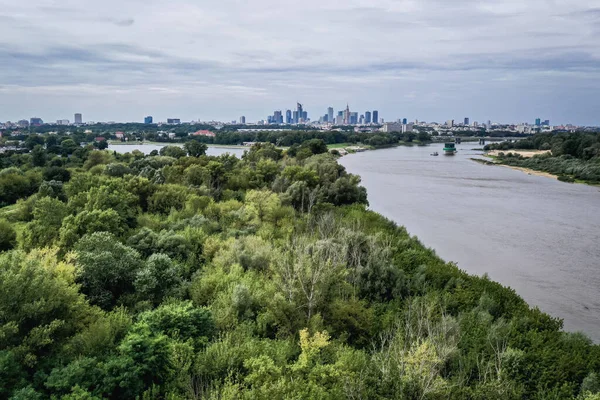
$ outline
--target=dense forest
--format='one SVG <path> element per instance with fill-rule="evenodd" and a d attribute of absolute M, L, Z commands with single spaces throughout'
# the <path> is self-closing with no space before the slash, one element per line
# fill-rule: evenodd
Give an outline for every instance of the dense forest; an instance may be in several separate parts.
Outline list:
<path fill-rule="evenodd" d="M 367 195 L 358 177 L 347 173 L 320 139 L 313 139 L 285 152 L 270 144 L 253 145 L 240 159 L 230 155 L 205 156 L 206 145 L 195 141 L 163 148 L 159 155 L 145 156 L 140 151 L 124 154 L 61 143 L 51 146 L 36 144 L 28 153 L 8 152 L 0 155 L 0 381 L 0 398 L 16 399 L 389 399 L 600 399 L 600 348 L 582 334 L 563 332 L 561 321 L 528 306 L 514 291 L 484 277 L 471 276 L 438 257 L 398 225 L 367 209 Z"/>
<path fill-rule="evenodd" d="M 502 150 L 498 157 L 499 161 L 505 164 L 538 170 L 558 175 L 559 179 L 566 181 L 573 181 L 578 180 L 595 184 L 600 183 L 600 132 L 593 133 L 576 132 L 572 133 L 552 133 L 536 134 L 530 138 L 513 142 L 505 142 L 486 145 L 484 150 Z M 524 158 L 510 152 L 510 150 L 548 150 L 548 153 L 537 155 L 531 158 Z"/>

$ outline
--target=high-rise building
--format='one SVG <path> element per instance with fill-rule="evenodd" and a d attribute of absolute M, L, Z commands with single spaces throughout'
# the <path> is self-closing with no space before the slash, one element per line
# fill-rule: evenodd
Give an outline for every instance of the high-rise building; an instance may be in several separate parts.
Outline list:
<path fill-rule="evenodd" d="M 59 125 L 69 125 L 70 121 L 65 119 L 61 119 L 63 120 L 57 120 L 56 124 Z"/>
<path fill-rule="evenodd" d="M 349 122 L 347 122 L 351 125 L 355 125 L 358 124 L 358 113 L 356 112 L 351 112 L 350 115 Z"/>
<path fill-rule="evenodd" d="M 491 129 L 492 128 L 492 124 L 490 119 L 489 121 L 488 119 L 486 127 L 487 129 Z"/>
<path fill-rule="evenodd" d="M 303 111 L 302 114 L 302 118 L 303 122 L 308 122 L 308 115 L 307 111 Z"/>
<path fill-rule="evenodd" d="M 336 116 L 335 124 L 338 125 L 342 125 L 343 123 L 343 115 L 338 114 L 337 118 Z M 342 114 L 344 113 L 342 112 L 341 112 Z"/>
<path fill-rule="evenodd" d="M 153 122 L 153 117 L 151 116 L 146 116 L 144 119 L 144 124 L 152 124 Z"/>
<path fill-rule="evenodd" d="M 350 112 L 349 106 L 347 103 L 347 108 L 344 110 L 343 115 L 343 123 L 346 124 L 350 124 L 350 117 L 351 113 Z"/>
<path fill-rule="evenodd" d="M 334 109 L 331 107 L 329 107 L 328 110 L 328 122 L 333 123 L 334 121 Z"/>
<path fill-rule="evenodd" d="M 44 123 L 42 119 L 37 117 L 34 117 L 30 118 L 30 125 L 33 126 L 40 126 Z"/>
<path fill-rule="evenodd" d="M 241 116 L 240 119 L 240 124 L 245 125 L 246 123 L 246 118 L 245 116 Z"/>
<path fill-rule="evenodd" d="M 28 128 L 30 123 L 26 120 L 19 120 L 18 123 L 17 123 L 20 128 Z"/>
<path fill-rule="evenodd" d="M 168 118 L 167 120 L 167 124 L 180 124 L 181 122 L 181 120 L 177 118 Z"/>
<path fill-rule="evenodd" d="M 299 122 L 299 118 L 298 111 L 293 111 L 293 115 L 292 122 L 294 124 L 298 124 Z"/>
<path fill-rule="evenodd" d="M 550 126 L 550 120 L 545 120 L 542 125 L 546 126 Z"/>
<path fill-rule="evenodd" d="M 379 124 L 379 118 L 378 111 L 376 110 L 374 110 L 372 114 L 372 120 L 374 124 Z"/>
<path fill-rule="evenodd" d="M 274 113 L 272 121 L 274 123 L 279 124 L 283 123 L 283 118 L 281 109 L 274 112 Z"/>
<path fill-rule="evenodd" d="M 454 125 L 454 120 L 449 120 L 447 121 L 446 122 L 446 126 L 451 127 L 455 126 Z"/>
<path fill-rule="evenodd" d="M 298 103 L 297 104 L 297 109 L 298 119 L 296 119 L 296 123 L 300 123 L 301 121 L 299 120 L 303 119 L 303 108 L 302 104 Z"/>
<path fill-rule="evenodd" d="M 365 124 L 370 124 L 371 122 L 371 113 L 370 111 L 366 111 L 365 114 Z"/>
<path fill-rule="evenodd" d="M 82 124 L 82 114 L 80 113 L 75 113 L 74 116 L 74 124 Z"/>
<path fill-rule="evenodd" d="M 467 116 L 465 119 L 464 117 L 464 126 L 469 126 L 470 124 L 470 120 Z"/>
<path fill-rule="evenodd" d="M 541 124 L 541 119 L 539 118 L 538 117 L 535 121 L 535 125 L 538 126 L 542 125 Z"/>
<path fill-rule="evenodd" d="M 293 123 L 292 118 L 292 111 L 290 110 L 286 110 L 286 124 L 291 124 Z"/>
<path fill-rule="evenodd" d="M 359 124 L 362 125 L 366 122 L 363 121 L 365 121 L 365 117 L 364 115 L 360 115 L 359 120 Z"/>
<path fill-rule="evenodd" d="M 402 121 L 403 124 L 406 125 L 408 121 L 407 122 L 407 118 L 403 118 Z"/>

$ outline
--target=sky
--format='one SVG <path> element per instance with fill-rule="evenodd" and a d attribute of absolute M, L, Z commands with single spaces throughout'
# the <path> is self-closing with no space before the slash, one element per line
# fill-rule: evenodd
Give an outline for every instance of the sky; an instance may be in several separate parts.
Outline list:
<path fill-rule="evenodd" d="M 432 121 L 459 120 L 533 123 L 537 117 L 559 124 L 600 125 L 600 0 L 304 0 L 300 1 L 270 0 L 0 0 L 0 121 L 24 119 L 36 116 L 48 121 L 73 118 L 75 111 L 83 114 L 84 121 L 140 121 L 149 114 L 158 122 L 171 118 L 231 121 L 245 115 L 248 122 L 263 119 L 275 110 L 293 109 L 299 101 L 313 120 L 326 113 L 328 105 L 342 111 L 348 103 L 352 111 L 378 110 L 382 118 Z"/>

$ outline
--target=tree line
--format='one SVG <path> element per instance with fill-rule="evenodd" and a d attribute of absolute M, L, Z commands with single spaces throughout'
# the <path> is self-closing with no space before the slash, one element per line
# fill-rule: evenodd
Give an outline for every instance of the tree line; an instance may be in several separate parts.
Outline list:
<path fill-rule="evenodd" d="M 514 291 L 484 277 L 471 276 L 441 259 L 402 227 L 367 209 L 367 194 L 358 177 L 348 173 L 328 151 L 323 139 L 312 139 L 284 151 L 269 143 L 252 146 L 240 159 L 231 155 L 206 156 L 206 147 L 196 140 L 181 147 L 167 146 L 148 157 L 138 151 L 122 154 L 87 147 L 64 153 L 35 145 L 29 153 L 0 154 L 0 298 L 0 399 L 265 399 L 294 398 L 327 399 L 599 399 L 600 348 L 582 334 L 562 332 L 562 322 L 529 306 Z"/>
<path fill-rule="evenodd" d="M 534 135 L 530 138 L 513 142 L 505 142 L 486 145 L 484 150 L 503 150 L 499 155 L 499 160 L 504 164 L 534 169 L 558 175 L 560 180 L 569 181 L 581 180 L 590 183 L 600 183 L 600 132 L 556 132 L 552 133 L 542 133 Z M 524 158 L 510 152 L 510 150 L 542 150 L 548 152 L 529 158 Z"/>

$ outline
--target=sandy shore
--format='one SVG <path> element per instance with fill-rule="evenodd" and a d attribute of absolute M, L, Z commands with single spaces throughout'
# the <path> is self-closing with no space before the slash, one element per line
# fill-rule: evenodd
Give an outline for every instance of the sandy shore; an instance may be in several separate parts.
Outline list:
<path fill-rule="evenodd" d="M 516 170 L 535 176 L 539 176 L 556 179 L 558 178 L 558 176 L 545 172 L 535 170 L 521 167 L 507 165 L 501 164 L 495 164 L 497 165 L 509 168 Z"/>
<path fill-rule="evenodd" d="M 487 155 L 492 156 L 498 156 L 498 154 L 502 152 L 502 153 L 506 154 L 511 153 L 520 155 L 525 158 L 530 158 L 536 155 L 545 154 L 550 152 L 550 150 L 492 150 L 487 153 Z"/>

